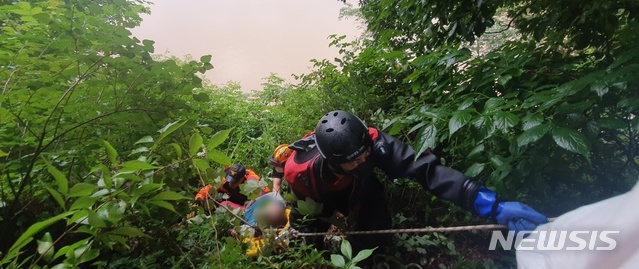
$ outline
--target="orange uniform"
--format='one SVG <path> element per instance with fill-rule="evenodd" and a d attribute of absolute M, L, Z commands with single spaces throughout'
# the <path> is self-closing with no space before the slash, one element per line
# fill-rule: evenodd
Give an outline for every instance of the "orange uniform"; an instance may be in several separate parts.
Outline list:
<path fill-rule="evenodd" d="M 240 187 L 232 188 L 230 183 L 225 179 L 221 186 L 217 189 L 218 193 L 226 193 L 229 197 L 222 204 L 235 208 L 240 207 L 244 209 L 244 204 L 248 201 L 248 197 L 240 192 Z M 210 184 L 197 191 L 199 192 L 195 195 L 195 199 L 206 200 L 209 195 L 210 189 L 214 186 Z M 262 180 L 254 171 L 250 169 L 246 169 L 246 172 L 241 182 L 239 183 L 243 183 L 249 180 Z M 270 192 L 270 188 L 265 187 L 259 195 Z M 230 165 L 225 168 L 225 172 L 229 173 L 228 172 L 231 167 Z"/>

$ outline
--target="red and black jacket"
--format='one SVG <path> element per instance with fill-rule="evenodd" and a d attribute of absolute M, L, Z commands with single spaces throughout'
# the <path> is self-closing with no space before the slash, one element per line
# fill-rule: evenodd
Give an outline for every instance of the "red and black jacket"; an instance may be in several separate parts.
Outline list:
<path fill-rule="evenodd" d="M 372 151 L 366 162 L 360 165 L 353 173 L 338 173 L 331 166 L 320 154 L 315 143 L 315 137 L 312 133 L 290 145 L 294 151 L 286 163 L 284 177 L 290 185 L 293 192 L 299 199 L 311 198 L 317 202 L 325 204 L 332 204 L 333 208 L 345 213 L 353 210 L 357 210 L 361 196 L 366 194 L 361 192 L 362 184 L 366 184 L 372 180 L 377 180 L 373 172 L 373 168 L 379 168 L 392 180 L 398 178 L 408 178 L 416 180 L 427 190 L 438 197 L 455 203 L 461 207 L 476 213 L 473 204 L 480 186 L 460 172 L 440 164 L 437 157 L 430 153 L 424 153 L 417 158 L 412 147 L 375 128 L 369 127 L 369 133 L 372 139 Z M 339 202 L 340 198 L 349 200 Z"/>

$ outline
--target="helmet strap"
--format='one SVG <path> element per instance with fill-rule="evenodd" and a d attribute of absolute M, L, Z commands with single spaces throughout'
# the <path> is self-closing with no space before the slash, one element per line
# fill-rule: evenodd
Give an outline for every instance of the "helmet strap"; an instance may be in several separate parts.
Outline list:
<path fill-rule="evenodd" d="M 342 169 L 340 165 L 334 164 L 335 163 L 331 161 L 325 158 L 324 157 L 324 161 L 326 161 L 326 163 L 329 169 L 335 173 L 342 174 L 349 174 L 344 170 Z"/>

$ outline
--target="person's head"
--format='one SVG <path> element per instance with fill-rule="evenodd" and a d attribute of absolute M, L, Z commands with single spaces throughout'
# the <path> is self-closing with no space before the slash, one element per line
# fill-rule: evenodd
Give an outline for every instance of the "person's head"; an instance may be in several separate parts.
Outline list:
<path fill-rule="evenodd" d="M 243 165 L 239 164 L 234 164 L 226 170 L 226 174 L 225 179 L 229 184 L 230 187 L 234 189 L 238 187 L 244 181 L 246 174 L 246 169 Z"/>
<path fill-rule="evenodd" d="M 275 149 L 273 153 L 269 158 L 269 164 L 273 166 L 279 173 L 283 172 L 284 165 L 286 161 L 291 155 L 293 151 L 288 147 L 288 144 L 281 144 Z"/>
<path fill-rule="evenodd" d="M 321 155 L 332 164 L 339 166 L 342 170 L 347 171 L 353 170 L 363 163 L 370 154 L 372 146 L 372 140 L 367 127 L 361 119 L 354 115 L 346 111 L 336 110 L 328 113 L 321 118 L 318 123 L 315 130 L 315 139 Z"/>
<path fill-rule="evenodd" d="M 285 206 L 281 201 L 271 200 L 257 210 L 256 215 L 258 222 L 260 226 L 280 228 L 284 227 L 288 222 L 288 219 L 286 215 L 286 211 Z"/>

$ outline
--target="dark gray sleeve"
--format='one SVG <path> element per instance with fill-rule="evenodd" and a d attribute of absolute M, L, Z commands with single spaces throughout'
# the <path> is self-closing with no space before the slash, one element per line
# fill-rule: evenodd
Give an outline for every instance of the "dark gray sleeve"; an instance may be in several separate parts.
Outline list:
<path fill-rule="evenodd" d="M 415 160 L 415 150 L 410 146 L 385 133 L 380 131 L 379 136 L 374 142 L 374 154 L 377 159 L 378 166 L 388 175 L 390 179 L 403 178 L 410 178 L 415 180 L 420 183 L 423 187 L 437 197 L 453 202 L 465 209 L 475 213 L 474 203 L 479 185 L 466 176 L 462 173 L 458 171 L 440 164 L 438 159 L 434 154 L 426 152 L 422 154 Z"/>

